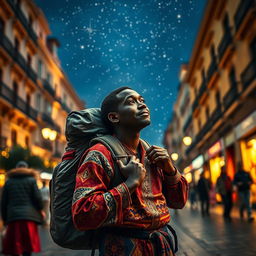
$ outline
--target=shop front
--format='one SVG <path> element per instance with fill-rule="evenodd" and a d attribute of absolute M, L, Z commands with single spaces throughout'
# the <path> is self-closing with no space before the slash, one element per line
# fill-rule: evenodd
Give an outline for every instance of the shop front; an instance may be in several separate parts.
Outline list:
<path fill-rule="evenodd" d="M 225 159 L 223 153 L 223 144 L 222 140 L 220 140 L 216 142 L 207 150 L 207 155 L 209 162 L 210 179 L 213 186 L 215 187 L 217 179 L 219 176 L 221 172 L 221 167 L 225 165 Z"/>
<path fill-rule="evenodd" d="M 251 187 L 251 198 L 254 208 L 256 208 L 256 154 L 256 111 L 255 111 L 251 114 L 245 119 L 235 128 L 236 136 L 237 137 L 241 152 L 242 164 L 245 171 L 249 172 L 251 176 L 253 179 L 254 183 Z"/>
<path fill-rule="evenodd" d="M 203 155 L 200 155 L 196 157 L 192 162 L 193 178 L 193 179 L 195 183 L 196 184 L 197 184 L 199 179 L 200 179 L 200 176 L 203 171 L 203 166 L 204 160 Z"/>

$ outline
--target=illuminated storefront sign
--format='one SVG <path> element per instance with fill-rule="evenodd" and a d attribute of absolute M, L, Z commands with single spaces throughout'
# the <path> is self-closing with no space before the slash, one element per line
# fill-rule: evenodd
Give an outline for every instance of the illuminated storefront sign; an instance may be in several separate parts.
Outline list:
<path fill-rule="evenodd" d="M 217 141 L 219 142 L 216 142 L 213 146 L 209 148 L 207 152 L 209 157 L 209 158 L 213 157 L 217 154 L 222 150 L 222 145 L 221 141 Z"/>
<path fill-rule="evenodd" d="M 255 111 L 250 115 L 235 128 L 236 137 L 239 138 L 240 138 L 256 126 L 256 111 Z"/>
<path fill-rule="evenodd" d="M 199 156 L 195 158 L 192 162 L 192 168 L 194 169 L 198 169 L 203 166 L 204 160 L 203 155 L 199 155 Z"/>

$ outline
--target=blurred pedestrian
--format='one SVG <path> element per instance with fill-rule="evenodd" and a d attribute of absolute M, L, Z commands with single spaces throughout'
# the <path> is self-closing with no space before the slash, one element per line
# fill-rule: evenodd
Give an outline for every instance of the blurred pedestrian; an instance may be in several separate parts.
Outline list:
<path fill-rule="evenodd" d="M 44 211 L 46 216 L 44 220 L 44 225 L 47 226 L 49 225 L 50 217 L 49 210 L 50 198 L 49 189 L 46 185 L 46 181 L 44 180 L 43 179 L 42 184 L 43 185 L 40 191 L 42 195 L 43 203 L 43 211 Z"/>
<path fill-rule="evenodd" d="M 227 175 L 226 168 L 227 167 L 223 166 L 221 168 L 221 173 L 219 177 L 217 178 L 216 187 L 217 193 L 219 193 L 221 197 L 224 208 L 223 215 L 224 218 L 230 220 L 231 218 L 231 216 L 230 215 L 233 204 L 232 197 L 232 193 L 233 189 L 232 186 L 232 182 L 231 178 Z"/>
<path fill-rule="evenodd" d="M 201 211 L 202 216 L 209 215 L 209 198 L 210 184 L 209 180 L 205 178 L 205 174 L 203 171 L 200 176 L 200 178 L 197 185 L 197 189 L 199 196 Z"/>
<path fill-rule="evenodd" d="M 6 255 L 18 255 L 29 256 L 33 252 L 41 252 L 41 247 L 37 224 L 42 223 L 43 211 L 42 213 L 43 205 L 42 196 L 37 186 L 36 179 L 37 174 L 35 170 L 29 169 L 27 163 L 22 161 L 17 164 L 15 169 L 10 170 L 7 174 L 7 180 L 3 188 L 1 206 L 1 210 L 4 226 L 6 226 L 6 231 L 2 243 L 2 253 Z"/>
<path fill-rule="evenodd" d="M 254 217 L 252 217 L 252 209 L 250 203 L 250 187 L 253 182 L 251 175 L 242 168 L 242 164 L 240 162 L 238 166 L 238 171 L 235 175 L 234 180 L 234 185 L 236 185 L 238 190 L 239 197 L 240 203 L 240 218 L 243 219 L 244 215 L 244 210 L 246 207 L 247 211 L 247 220 L 250 222 L 254 220 Z"/>
<path fill-rule="evenodd" d="M 193 209 L 197 208 L 197 190 L 196 186 L 194 182 L 191 182 L 189 185 L 189 195 L 190 205 L 191 209 Z"/>

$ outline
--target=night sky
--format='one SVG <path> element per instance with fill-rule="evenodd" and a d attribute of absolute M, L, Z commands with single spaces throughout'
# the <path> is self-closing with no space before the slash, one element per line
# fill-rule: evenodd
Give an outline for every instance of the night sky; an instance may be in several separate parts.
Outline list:
<path fill-rule="evenodd" d="M 53 36 L 60 40 L 61 46 L 58 52 L 62 67 L 78 94 L 86 103 L 86 107 L 99 107 L 102 100 L 110 91 L 121 86 L 129 86 L 142 94 L 151 111 L 152 124 L 142 132 L 142 137 L 152 144 L 161 145 L 164 131 L 171 117 L 173 104 L 176 98 L 179 81 L 178 75 L 181 64 L 188 62 L 207 0 L 131 0 L 127 1 L 117 0 L 94 1 L 90 0 L 36 0 L 37 5 L 43 10 L 48 21 Z"/>

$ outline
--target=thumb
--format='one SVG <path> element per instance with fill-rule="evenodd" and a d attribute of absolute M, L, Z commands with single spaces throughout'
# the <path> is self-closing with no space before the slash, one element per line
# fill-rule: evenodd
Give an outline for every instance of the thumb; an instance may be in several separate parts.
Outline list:
<path fill-rule="evenodd" d="M 120 169 L 123 169 L 125 166 L 121 160 L 117 160 L 117 163 Z"/>

